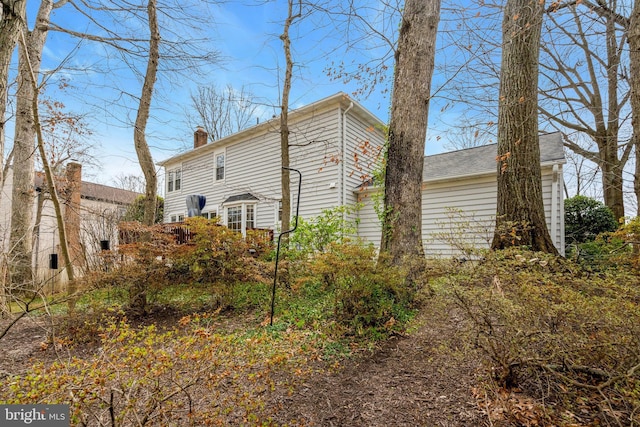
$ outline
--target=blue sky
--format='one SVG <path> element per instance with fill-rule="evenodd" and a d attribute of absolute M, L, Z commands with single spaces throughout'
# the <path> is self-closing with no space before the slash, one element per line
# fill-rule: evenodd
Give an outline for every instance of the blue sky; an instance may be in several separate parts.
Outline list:
<path fill-rule="evenodd" d="M 278 105 L 284 57 L 280 36 L 286 12 L 286 0 L 275 0 L 266 2 L 232 1 L 210 5 L 198 0 L 164 0 L 170 3 L 175 1 L 196 14 L 201 20 L 188 27 L 161 17 L 161 22 L 167 25 L 161 32 L 163 38 L 193 40 L 206 37 L 211 40 L 198 48 L 218 50 L 222 58 L 219 62 L 203 65 L 200 76 L 188 69 L 179 76 L 160 71 L 146 135 L 155 161 L 164 160 L 192 144 L 193 131 L 185 121 L 185 111 L 190 108 L 190 93 L 200 85 L 245 87 L 264 103 L 261 120 L 279 112 L 273 106 Z M 143 80 L 131 72 L 112 50 L 93 42 L 80 42 L 54 30 L 48 37 L 43 56 L 43 71 L 52 70 L 65 61 L 65 66 L 54 73 L 47 88 L 46 96 L 64 102 L 69 112 L 84 114 L 94 134 L 91 139 L 99 167 L 85 167 L 85 179 L 111 185 L 116 175 L 141 174 L 134 149 L 132 125 L 138 103 L 133 96 L 139 96 Z M 389 46 L 370 34 L 364 36 L 354 27 L 347 33 L 339 30 L 322 14 L 296 22 L 291 31 L 295 67 L 290 106 L 296 108 L 341 91 L 351 94 L 361 88 L 358 83 L 332 79 L 327 76 L 327 67 L 342 63 L 351 68 L 389 54 Z M 446 151 L 448 124 L 460 122 L 458 106 L 440 95 L 431 103 L 426 153 L 431 154 Z M 358 101 L 384 121 L 388 121 L 393 63 L 388 63 L 387 80 L 368 95 L 357 97 Z M 450 14 L 443 12 L 438 40 L 437 66 L 462 60 L 461 53 L 450 49 L 451 39 L 458 37 Z M 368 17 L 368 24 L 394 38 L 398 27 L 398 15 L 379 14 L 377 1 L 359 0 L 363 4 L 359 11 Z M 102 33 L 67 6 L 54 11 L 52 21 L 63 27 L 81 32 Z M 135 26 L 135 19 L 124 22 L 109 22 L 106 26 L 146 37 L 147 28 Z M 447 81 L 444 73 L 436 69 L 433 85 L 434 91 Z M 56 89 L 56 83 L 64 77 L 71 85 L 63 91 Z M 29 3 L 31 27 L 37 3 Z M 139 71 L 144 71 L 145 60 L 133 61 Z M 355 47 L 346 48 L 344 43 L 347 38 L 357 42 Z M 9 127 L 6 142 L 11 143 L 13 129 Z"/>
<path fill-rule="evenodd" d="M 215 85 L 221 88 L 229 84 L 236 88 L 244 86 L 264 103 L 261 120 L 278 112 L 267 105 L 277 105 L 284 59 L 282 43 L 278 38 L 286 12 L 285 1 L 279 0 L 252 6 L 242 2 L 229 2 L 206 7 L 197 0 L 190 4 L 204 20 L 189 30 L 171 22 L 171 31 L 187 33 L 187 38 L 210 37 L 208 48 L 218 50 L 224 60 L 203 66 L 201 76 L 190 79 L 191 72 L 178 76 L 160 72 L 146 135 L 155 161 L 163 160 L 191 144 L 193 132 L 185 122 L 185 110 L 190 108 L 190 93 L 200 85 Z M 141 174 L 133 145 L 132 123 L 135 118 L 136 100 L 128 94 L 139 95 L 142 83 L 109 49 L 89 41 L 79 42 L 60 32 L 50 32 L 43 53 L 43 71 L 50 71 L 66 60 L 65 65 L 50 78 L 46 93 L 47 97 L 62 101 L 70 112 L 85 115 L 93 134 L 92 138 L 99 167 L 87 167 L 84 171 L 85 179 L 110 185 L 116 175 Z M 307 19 L 292 29 L 294 59 L 297 63 L 290 102 L 293 109 L 341 91 L 351 93 L 357 89 L 357 84 L 331 80 L 325 71 L 330 59 L 334 61 L 357 62 L 378 54 L 372 45 L 359 57 L 357 52 L 331 51 L 342 39 L 316 19 Z M 52 22 L 78 32 L 96 32 L 91 25 L 66 6 L 53 12 Z M 368 97 L 358 100 L 383 120 L 387 120 L 389 99 L 380 93 L 385 89 L 381 87 Z M 57 89 L 56 84 L 63 77 L 71 85 L 63 91 Z M 146 28 L 131 28 L 131 19 L 126 27 L 133 32 L 139 31 L 140 37 L 146 37 Z M 28 3 L 31 28 L 37 3 Z M 10 124 L 7 133 L 7 145 L 11 145 L 13 129 Z M 135 63 L 139 70 L 144 70 L 144 60 Z M 162 37 L 173 38 L 170 32 L 164 32 Z"/>

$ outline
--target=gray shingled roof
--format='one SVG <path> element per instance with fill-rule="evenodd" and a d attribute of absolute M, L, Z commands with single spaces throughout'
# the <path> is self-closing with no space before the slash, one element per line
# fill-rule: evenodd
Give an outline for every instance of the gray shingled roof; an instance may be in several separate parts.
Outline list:
<path fill-rule="evenodd" d="M 259 200 L 259 198 L 255 196 L 250 193 L 245 193 L 243 194 L 242 194 L 231 196 L 222 202 L 223 204 L 240 201 L 246 201 Z"/>
<path fill-rule="evenodd" d="M 430 181 L 488 173 L 497 172 L 496 158 L 497 154 L 497 144 L 482 146 L 434 155 L 425 156 L 423 173 L 424 181 Z M 561 135 L 557 133 L 551 133 L 540 136 L 541 163 L 564 163 L 565 159 Z"/>

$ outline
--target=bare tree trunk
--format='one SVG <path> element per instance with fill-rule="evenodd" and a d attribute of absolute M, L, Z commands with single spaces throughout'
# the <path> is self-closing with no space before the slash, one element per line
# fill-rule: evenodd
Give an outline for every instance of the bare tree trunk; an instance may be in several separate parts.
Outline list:
<path fill-rule="evenodd" d="M 635 150 L 635 163 L 634 188 L 637 204 L 637 210 L 636 215 L 640 216 L 640 0 L 635 0 L 633 9 L 631 14 L 628 32 L 629 51 L 630 61 L 630 85 L 631 93 L 630 102 L 632 110 L 633 142 Z"/>
<path fill-rule="evenodd" d="M 31 228 L 32 229 L 34 194 L 34 163 L 36 131 L 34 126 L 33 109 L 33 99 L 38 95 L 33 91 L 37 85 L 32 76 L 38 77 L 41 64 L 42 53 L 47 36 L 51 13 L 53 9 L 66 4 L 66 0 L 61 0 L 55 4 L 52 0 L 41 0 L 33 30 L 27 33 L 25 25 L 23 30 L 25 34 L 25 43 L 21 43 L 19 51 L 18 80 L 15 127 L 14 148 L 12 203 L 10 241 L 10 257 L 12 264 L 10 274 L 12 284 L 20 286 L 32 283 L 33 279 L 32 259 L 33 251 Z"/>
<path fill-rule="evenodd" d="M 135 124 L 134 135 L 135 148 L 141 168 L 145 177 L 145 192 L 143 222 L 145 226 L 151 226 L 155 223 L 157 180 L 155 168 L 150 150 L 145 137 L 146 126 L 148 121 L 154 86 L 158 68 L 160 35 L 157 18 L 157 0 L 149 0 L 147 6 L 148 23 L 150 33 L 148 62 Z M 130 306 L 140 314 L 144 313 L 147 302 L 146 286 L 141 286 L 130 292 Z"/>
<path fill-rule="evenodd" d="M 301 16 L 301 13 L 293 15 L 293 4 L 295 0 L 288 0 L 288 14 L 286 18 L 282 35 L 280 37 L 283 43 L 286 65 L 283 86 L 281 112 L 280 118 L 281 164 L 282 168 L 287 168 L 290 166 L 289 145 L 289 136 L 290 132 L 288 122 L 289 99 L 292 81 L 292 74 L 293 62 L 291 52 L 291 42 L 289 34 L 290 27 L 295 19 Z M 290 173 L 288 169 L 282 169 L 281 176 L 282 210 L 281 227 L 281 231 L 289 230 L 291 217 L 291 202 L 290 179 Z"/>
<path fill-rule="evenodd" d="M 18 38 L 19 32 L 26 19 L 26 0 L 4 0 L 2 3 L 2 14 L 0 17 L 0 188 L 3 187 L 5 178 L 4 171 L 5 131 L 6 109 L 8 97 L 8 76 L 10 63 Z M 2 196 L 2 192 L 0 192 L 0 197 Z"/>
<path fill-rule="evenodd" d="M 538 127 L 538 62 L 542 21 L 544 10 L 544 1 L 534 0 L 507 0 L 504 12 L 502 31 L 503 37 L 498 119 L 498 144 L 497 211 L 496 230 L 492 244 L 492 249 L 500 249 L 510 246 L 528 246 L 535 250 L 558 254 L 549 234 L 545 219 L 542 192 Z M 517 236 L 511 234 L 515 229 Z"/>
<path fill-rule="evenodd" d="M 75 279 L 74 269 L 69 250 L 65 224 L 55 184 L 53 173 L 49 163 L 44 144 L 44 139 L 38 113 L 38 96 L 39 88 L 37 85 L 37 76 L 32 66 L 33 62 L 30 58 L 30 50 L 26 41 L 23 37 L 22 44 L 26 58 L 25 62 L 33 95 L 31 101 L 33 128 L 36 134 L 37 147 L 41 158 L 48 188 L 55 212 L 61 251 L 68 280 L 68 292 L 70 296 L 68 308 L 70 312 L 74 311 L 76 298 L 75 294 L 77 290 Z M 40 46 L 44 46 L 44 37 Z M 38 52 L 43 52 L 41 48 Z"/>
<path fill-rule="evenodd" d="M 435 43 L 440 14 L 440 0 L 406 0 L 401 24 L 397 51 L 389 133 L 388 160 L 386 166 L 383 229 L 381 249 L 389 253 L 394 264 L 400 264 L 405 256 L 423 255 L 422 238 L 422 187 L 425 143 L 430 96 L 430 89 L 434 66 Z"/>
<path fill-rule="evenodd" d="M 149 0 L 147 7 L 150 34 L 149 47 L 149 57 L 137 115 L 135 124 L 134 137 L 135 148 L 141 168 L 144 174 L 146 183 L 145 192 L 144 212 L 143 223 L 148 226 L 155 224 L 156 208 L 157 177 L 155 167 L 149 147 L 146 141 L 145 134 L 147 122 L 149 117 L 151 101 L 158 68 L 160 36 L 157 19 L 157 4 L 156 0 Z"/>
<path fill-rule="evenodd" d="M 596 143 L 597 150 L 586 149 L 565 137 L 565 146 L 580 155 L 598 164 L 602 174 L 602 190 L 605 203 L 617 218 L 624 217 L 624 202 L 623 171 L 633 148 L 632 143 L 620 143 L 620 125 L 625 119 L 625 111 L 628 95 L 624 89 L 626 66 L 621 63 L 625 49 L 626 32 L 620 30 L 620 26 L 626 27 L 628 19 L 618 13 L 617 0 L 599 0 L 597 4 L 590 2 L 569 2 L 558 11 L 556 2 L 551 7 L 548 16 L 554 30 L 558 31 L 562 41 L 553 40 L 540 46 L 550 61 L 542 64 L 542 73 L 547 83 L 545 88 L 541 89 L 542 98 L 548 107 L 553 99 L 556 103 L 555 108 L 540 107 L 541 116 L 563 132 L 576 131 L 586 135 Z M 576 49 L 575 56 L 564 51 L 562 46 L 571 46 Z M 569 23 L 557 19 L 567 13 L 572 17 Z M 596 13 L 599 19 L 592 16 Z"/>
<path fill-rule="evenodd" d="M 0 17 L 0 189 L 4 187 L 6 167 L 4 163 L 5 143 L 5 132 L 6 110 L 8 98 L 9 67 L 11 60 L 18 38 L 19 33 L 26 20 L 26 0 L 4 0 L 2 3 L 2 14 Z M 8 309 L 8 302 L 6 297 L 8 293 L 8 263 L 7 257 L 3 250 L 0 262 L 0 314 L 5 313 Z M 2 196 L 2 191 L 0 191 L 0 199 Z"/>

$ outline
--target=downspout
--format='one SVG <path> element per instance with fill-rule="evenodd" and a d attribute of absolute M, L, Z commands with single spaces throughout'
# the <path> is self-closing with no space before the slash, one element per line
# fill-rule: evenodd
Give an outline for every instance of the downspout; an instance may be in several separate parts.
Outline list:
<path fill-rule="evenodd" d="M 564 214 L 565 210 L 564 205 L 564 198 L 560 194 L 559 201 L 559 206 L 561 218 L 560 225 L 560 246 L 559 251 L 562 256 L 565 256 L 565 227 Z M 558 168 L 558 179 L 559 183 L 558 186 L 564 186 L 563 170 L 563 166 L 561 164 Z"/>
<path fill-rule="evenodd" d="M 552 171 L 551 199 L 551 227 L 552 239 L 559 252 L 561 249 L 559 246 L 560 242 L 558 240 L 559 233 L 558 232 L 558 187 L 559 183 L 558 176 L 558 165 L 554 163 Z"/>
<path fill-rule="evenodd" d="M 342 154 L 343 161 L 342 162 L 342 171 L 341 184 L 342 195 L 341 206 L 346 205 L 347 191 L 347 169 L 346 165 L 347 159 L 347 145 L 346 141 L 347 129 L 347 113 L 353 108 L 354 104 L 352 101 L 349 106 L 345 111 L 344 110 L 342 123 L 343 127 L 341 136 Z"/>

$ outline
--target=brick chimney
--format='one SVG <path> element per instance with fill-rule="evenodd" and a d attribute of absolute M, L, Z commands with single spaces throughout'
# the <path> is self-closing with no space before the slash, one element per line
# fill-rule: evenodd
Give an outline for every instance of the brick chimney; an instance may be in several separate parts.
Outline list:
<path fill-rule="evenodd" d="M 71 259 L 73 264 L 77 266 L 81 266 L 82 254 L 82 249 L 80 235 L 81 224 L 80 223 L 82 167 L 80 163 L 70 162 L 66 167 L 66 195 L 64 216 L 67 239 Z"/>
<path fill-rule="evenodd" d="M 208 136 L 208 134 L 203 127 L 199 126 L 198 126 L 194 133 L 194 149 L 203 146 L 207 144 Z"/>

